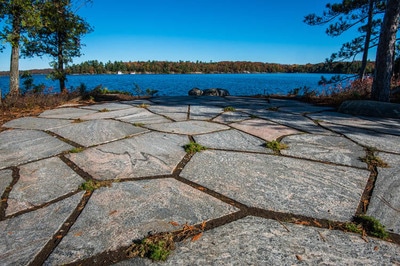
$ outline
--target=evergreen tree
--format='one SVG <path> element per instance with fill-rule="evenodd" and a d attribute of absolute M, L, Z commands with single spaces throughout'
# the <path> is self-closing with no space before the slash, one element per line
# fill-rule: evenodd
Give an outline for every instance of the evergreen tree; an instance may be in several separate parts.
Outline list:
<path fill-rule="evenodd" d="M 350 59 L 354 60 L 357 55 L 362 54 L 362 62 L 359 71 L 359 77 L 361 80 L 365 76 L 369 49 L 376 46 L 378 40 L 379 28 L 381 22 L 380 15 L 383 14 L 386 1 L 378 0 L 342 0 L 342 3 L 330 4 L 326 5 L 327 11 L 324 11 L 322 16 L 318 16 L 314 14 L 307 15 L 303 21 L 309 25 L 323 25 L 328 24 L 328 28 L 326 30 L 327 35 L 334 37 L 338 36 L 342 34 L 353 27 L 358 26 L 358 30 L 361 35 L 355 38 L 351 41 L 343 44 L 339 52 L 333 53 L 327 61 L 328 64 L 336 60 L 346 60 Z"/>
<path fill-rule="evenodd" d="M 41 14 L 43 26 L 30 36 L 30 40 L 29 45 L 26 45 L 23 54 L 28 57 L 35 56 L 50 55 L 54 60 L 51 64 L 54 69 L 52 73 L 52 78 L 59 81 L 61 93 L 67 91 L 65 83 L 67 74 L 65 68 L 72 60 L 73 57 L 79 57 L 81 54 L 81 40 L 82 36 L 92 31 L 90 25 L 73 11 L 73 7 L 70 0 L 46 0 L 41 7 Z"/>
<path fill-rule="evenodd" d="M 0 34 L 0 39 L 10 44 L 11 46 L 10 73 L 10 95 L 19 95 L 19 66 L 20 48 L 27 44 L 27 34 L 33 34 L 34 29 L 39 27 L 40 23 L 40 15 L 37 4 L 42 1 L 28 0 L 2 0 L 0 4 L 0 18 L 4 19 L 5 25 Z"/>
<path fill-rule="evenodd" d="M 371 96 L 373 100 L 389 102 L 390 98 L 390 91 L 391 81 L 393 74 L 393 69 L 395 53 L 396 36 L 399 24 L 400 10 L 400 0 L 388 0 L 385 14 L 380 35 L 376 58 L 375 75 L 372 90 L 372 94 Z"/>

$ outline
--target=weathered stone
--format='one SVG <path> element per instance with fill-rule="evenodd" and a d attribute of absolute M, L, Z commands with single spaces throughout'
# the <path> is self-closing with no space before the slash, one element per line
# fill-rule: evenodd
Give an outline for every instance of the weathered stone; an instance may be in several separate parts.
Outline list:
<path fill-rule="evenodd" d="M 346 101 L 341 104 L 338 110 L 340 112 L 348 114 L 357 115 L 393 118 L 400 118 L 400 104 L 374 101 L 360 100 L 354 100 L 350 101 Z"/>
<path fill-rule="evenodd" d="M 173 226 L 173 221 L 181 225 L 188 224 L 197 224 L 235 212 L 237 209 L 174 179 L 167 179 L 149 180 L 133 182 L 115 183 L 111 187 L 103 188 L 96 190 L 80 216 L 68 233 L 48 259 L 47 264 L 56 265 L 71 263 L 79 259 L 83 259 L 105 251 L 114 250 L 122 246 L 129 246 L 133 240 L 144 238 L 149 233 L 163 232 L 179 230 L 182 226 Z"/>
<path fill-rule="evenodd" d="M 199 96 L 203 95 L 203 91 L 201 89 L 197 88 L 194 88 L 192 89 L 188 92 L 189 97 L 190 96 Z"/>
<path fill-rule="evenodd" d="M 346 114 L 334 112 L 323 112 L 321 113 L 311 114 L 307 115 L 316 121 L 353 127 L 361 128 L 378 132 L 387 134 L 391 134 L 400 136 L 400 122 L 399 120 L 383 118 L 369 117 L 370 118 L 362 117 L 357 117 Z"/>
<path fill-rule="evenodd" d="M 240 112 L 225 112 L 220 115 L 212 120 L 212 121 L 226 124 L 234 122 L 238 122 L 252 118 L 251 117 L 251 116 L 247 114 Z"/>
<path fill-rule="evenodd" d="M 195 136 L 194 138 L 196 142 L 208 148 L 219 149 L 231 150 L 238 151 L 249 151 L 265 153 L 271 153 L 273 152 L 265 147 L 265 141 L 237 130 L 226 130 L 228 131 L 223 131 Z"/>
<path fill-rule="evenodd" d="M 279 110 L 279 111 L 284 112 L 286 112 L 298 114 L 306 114 L 319 112 L 326 111 L 330 111 L 335 109 L 333 107 L 323 106 L 316 106 L 308 104 L 301 104 L 303 105 L 297 104 L 299 105 L 289 106 L 280 107 Z"/>
<path fill-rule="evenodd" d="M 128 104 L 124 103 L 110 102 L 107 103 L 105 103 L 90 105 L 82 107 L 80 108 L 85 109 L 90 109 L 99 111 L 104 110 L 112 111 L 124 109 L 132 108 L 132 106 Z"/>
<path fill-rule="evenodd" d="M 182 147 L 189 142 L 188 138 L 185 136 L 153 132 L 103 145 L 88 149 L 82 152 L 69 154 L 66 156 L 86 172 L 90 174 L 96 179 L 104 180 L 134 178 L 152 176 L 166 175 L 171 174 L 177 165 L 186 154 Z"/>
<path fill-rule="evenodd" d="M 400 246 L 395 244 L 376 239 L 363 240 L 359 235 L 337 231 L 279 222 L 256 217 L 246 217 L 246 218 L 233 222 L 204 233 L 199 241 L 181 243 L 165 262 L 157 263 L 147 260 L 138 258 L 121 262 L 113 266 L 143 265 L 396 265 L 400 260 Z"/>
<path fill-rule="evenodd" d="M 301 135 L 294 135 L 283 138 L 281 142 L 287 145 L 289 148 L 281 150 L 281 154 L 301 158 L 311 159 L 314 160 L 339 164 L 363 168 L 367 168 L 366 164 L 359 159 L 366 156 L 364 148 L 345 138 L 340 136 L 315 135 L 307 134 L 303 134 Z"/>
<path fill-rule="evenodd" d="M 95 145 L 109 142 L 124 138 L 133 135 L 141 133 L 148 131 L 140 127 L 136 127 L 130 124 L 116 121 L 112 120 L 91 120 L 83 122 L 70 124 L 71 125 L 60 128 L 52 129 L 51 131 L 63 137 L 81 145 L 87 147 Z"/>
<path fill-rule="evenodd" d="M 270 141 L 275 140 L 282 136 L 301 133 L 294 129 L 288 128 L 288 127 L 264 120 L 260 119 L 250 119 L 252 120 L 247 120 L 240 122 L 231 124 L 231 126 L 238 129 L 250 134 L 261 138 L 265 140 Z"/>
<path fill-rule="evenodd" d="M 76 119 L 89 114 L 97 113 L 98 111 L 86 109 L 76 108 L 66 107 L 68 108 L 59 108 L 45 111 L 39 115 L 39 117 L 46 118 L 50 118 L 69 119 Z"/>
<path fill-rule="evenodd" d="M 175 106 L 151 106 L 147 108 L 152 112 L 169 118 L 175 121 L 184 121 L 188 119 L 188 106 L 186 105 L 179 105 Z"/>
<path fill-rule="evenodd" d="M 10 215 L 23 210 L 33 207 L 38 206 L 56 199 L 74 191 L 78 190 L 79 185 L 85 181 L 57 157 L 51 158 L 28 164 L 21 167 L 19 173 L 20 177 L 10 193 L 7 201 L 8 207 L 6 210 L 6 215 Z"/>
<path fill-rule="evenodd" d="M 237 152 L 213 151 L 206 150 L 195 155 L 182 171 L 181 176 L 191 181 L 206 187 L 249 206 L 281 212 L 287 212 L 312 217 L 341 221 L 347 221 L 351 220 L 356 211 L 363 192 L 371 172 L 365 170 L 313 162 L 285 157 L 259 154 L 248 154 Z"/>
<path fill-rule="evenodd" d="M 49 129 L 65 126 L 71 123 L 71 121 L 69 120 L 55 119 L 50 119 L 31 117 L 21 117 L 23 118 L 16 119 L 8 122 L 3 125 L 3 127 L 12 128 L 26 129 L 41 130 L 51 130 Z"/>
<path fill-rule="evenodd" d="M 142 111 L 137 113 L 117 118 L 117 119 L 122 121 L 127 122 L 134 124 L 150 124 L 163 123 L 172 122 L 163 116 L 154 114 L 144 109 L 142 109 Z"/>
<path fill-rule="evenodd" d="M 190 119 L 197 120 L 210 120 L 214 118 L 223 112 L 223 108 L 214 106 L 202 106 L 196 105 L 190 107 Z"/>
<path fill-rule="evenodd" d="M 384 153 L 379 153 L 378 156 L 389 165 L 389 168 L 378 167 L 378 176 L 376 180 L 370 204 L 368 208 L 367 215 L 372 216 L 379 220 L 385 226 L 388 231 L 398 234 L 400 234 L 400 180 L 399 176 L 400 170 L 400 155 L 396 155 Z"/>
<path fill-rule="evenodd" d="M 2 265 L 30 265 L 35 257 L 59 229 L 66 220 L 72 213 L 78 205 L 84 192 L 82 192 L 73 196 L 35 211 L 31 212 L 9 219 L 0 222 L 0 260 Z"/>
<path fill-rule="evenodd" d="M 0 171 L 0 195 L 2 195 L 7 187 L 10 185 L 13 179 L 12 175 L 12 171 L 10 170 L 4 170 Z"/>
<path fill-rule="evenodd" d="M 73 147 L 41 131 L 29 130 L 8 130 L 0 133 L 0 169 L 12 166 L 16 166 L 20 164 L 53 156 L 73 148 Z"/>
<path fill-rule="evenodd" d="M 385 151 L 389 152 L 398 153 L 400 154 L 400 136 L 389 135 L 387 134 L 378 133 L 374 131 L 370 130 L 348 126 L 338 125 L 322 122 L 319 123 L 329 129 L 333 131 L 344 135 L 357 143 L 367 147 L 372 147 L 377 149 L 381 151 Z"/>
<path fill-rule="evenodd" d="M 179 134 L 192 135 L 208 133 L 217 131 L 226 130 L 230 128 L 220 124 L 210 122 L 202 121 L 182 121 L 180 122 L 167 123 L 148 125 L 147 127 L 150 129 L 156 130 L 164 132 Z"/>
<path fill-rule="evenodd" d="M 123 117 L 128 115 L 141 113 L 147 111 L 143 108 L 141 108 L 131 107 L 131 108 L 109 111 L 100 110 L 95 113 L 86 115 L 80 117 L 80 119 L 85 120 L 105 119 L 109 119 Z"/>

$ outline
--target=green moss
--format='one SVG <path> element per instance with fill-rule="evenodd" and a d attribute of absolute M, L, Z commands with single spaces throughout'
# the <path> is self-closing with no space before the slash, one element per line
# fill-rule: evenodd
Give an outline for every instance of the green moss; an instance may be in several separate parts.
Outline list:
<path fill-rule="evenodd" d="M 184 148 L 186 152 L 191 153 L 199 152 L 203 150 L 207 150 L 205 149 L 207 148 L 199 144 L 194 142 L 190 142 L 190 143 L 185 145 Z"/>
<path fill-rule="evenodd" d="M 390 166 L 379 157 L 373 154 L 369 153 L 364 157 L 359 159 L 362 161 L 368 164 L 373 166 L 385 168 L 389 167 Z"/>
<path fill-rule="evenodd" d="M 128 257 L 136 257 L 138 256 L 143 258 L 146 257 L 151 259 L 154 261 L 163 261 L 167 260 L 168 256 L 170 255 L 171 251 L 175 249 L 175 244 L 171 233 L 165 233 L 157 235 L 151 236 L 145 238 L 141 241 L 133 244 L 128 248 L 127 253 Z"/>
<path fill-rule="evenodd" d="M 275 140 L 271 141 L 265 143 L 266 147 L 272 150 L 276 153 L 277 153 L 284 149 L 287 149 L 288 147 L 287 145 L 279 142 Z"/>
<path fill-rule="evenodd" d="M 88 180 L 90 181 L 87 181 L 83 183 L 79 186 L 80 189 L 88 191 L 95 191 L 93 190 L 97 189 L 101 187 L 101 184 L 98 182 L 92 180 Z"/>
<path fill-rule="evenodd" d="M 224 107 L 223 111 L 226 112 L 234 112 L 237 110 L 235 108 L 231 106 L 226 106 L 228 107 Z"/>
<path fill-rule="evenodd" d="M 382 239 L 386 239 L 389 235 L 386 231 L 384 226 L 376 219 L 373 217 L 368 216 L 364 215 L 359 216 L 355 217 L 355 222 L 361 224 L 364 229 L 369 235 L 377 237 Z"/>
<path fill-rule="evenodd" d="M 72 149 L 68 152 L 73 153 L 79 153 L 83 151 L 85 149 L 81 147 L 76 147 Z"/>
<path fill-rule="evenodd" d="M 348 222 L 349 223 L 345 223 L 344 227 L 347 231 L 359 234 L 362 234 L 363 230 L 361 229 L 363 228 L 358 225 L 354 223 Z"/>

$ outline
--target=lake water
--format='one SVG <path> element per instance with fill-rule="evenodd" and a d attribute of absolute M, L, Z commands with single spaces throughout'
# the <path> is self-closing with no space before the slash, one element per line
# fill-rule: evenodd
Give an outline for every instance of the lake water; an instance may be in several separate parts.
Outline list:
<path fill-rule="evenodd" d="M 131 92 L 135 94 L 135 84 L 137 84 L 143 91 L 147 89 L 158 90 L 158 95 L 163 96 L 163 95 L 178 96 L 187 95 L 189 90 L 195 87 L 202 89 L 213 88 L 220 88 L 227 89 L 231 95 L 281 94 L 286 94 L 292 89 L 306 86 L 319 91 L 323 90 L 324 86 L 318 86 L 318 82 L 323 74 L 327 78 L 333 76 L 329 74 L 287 73 L 273 73 L 269 74 L 173 74 L 119 75 L 74 75 L 68 76 L 67 85 L 68 88 L 77 88 L 82 82 L 86 85 L 88 89 L 92 89 L 100 84 L 110 90 L 119 90 Z M 46 88 L 51 88 L 51 91 L 59 92 L 58 82 L 47 79 L 45 75 L 34 75 L 34 84 L 45 84 Z M 0 85 L 3 97 L 9 90 L 9 76 L 0 76 Z"/>

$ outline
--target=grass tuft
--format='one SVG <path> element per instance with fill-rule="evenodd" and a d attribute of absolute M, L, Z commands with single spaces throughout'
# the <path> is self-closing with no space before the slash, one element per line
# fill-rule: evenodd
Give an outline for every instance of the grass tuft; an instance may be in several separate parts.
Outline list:
<path fill-rule="evenodd" d="M 200 144 L 194 142 L 190 142 L 190 143 L 185 145 L 184 148 L 187 153 L 192 153 L 199 152 L 203 150 L 204 150 L 208 149 Z"/>
<path fill-rule="evenodd" d="M 289 147 L 285 144 L 279 142 L 275 140 L 271 140 L 273 141 L 267 141 L 265 145 L 266 145 L 266 147 L 272 150 L 276 153 L 279 153 L 281 150 L 286 149 Z"/>
<path fill-rule="evenodd" d="M 234 112 L 237 110 L 235 108 L 231 106 L 226 106 L 228 107 L 224 107 L 223 111 L 226 112 Z"/>
<path fill-rule="evenodd" d="M 68 152 L 73 153 L 79 153 L 83 151 L 85 149 L 82 147 L 76 147 L 72 149 Z"/>

